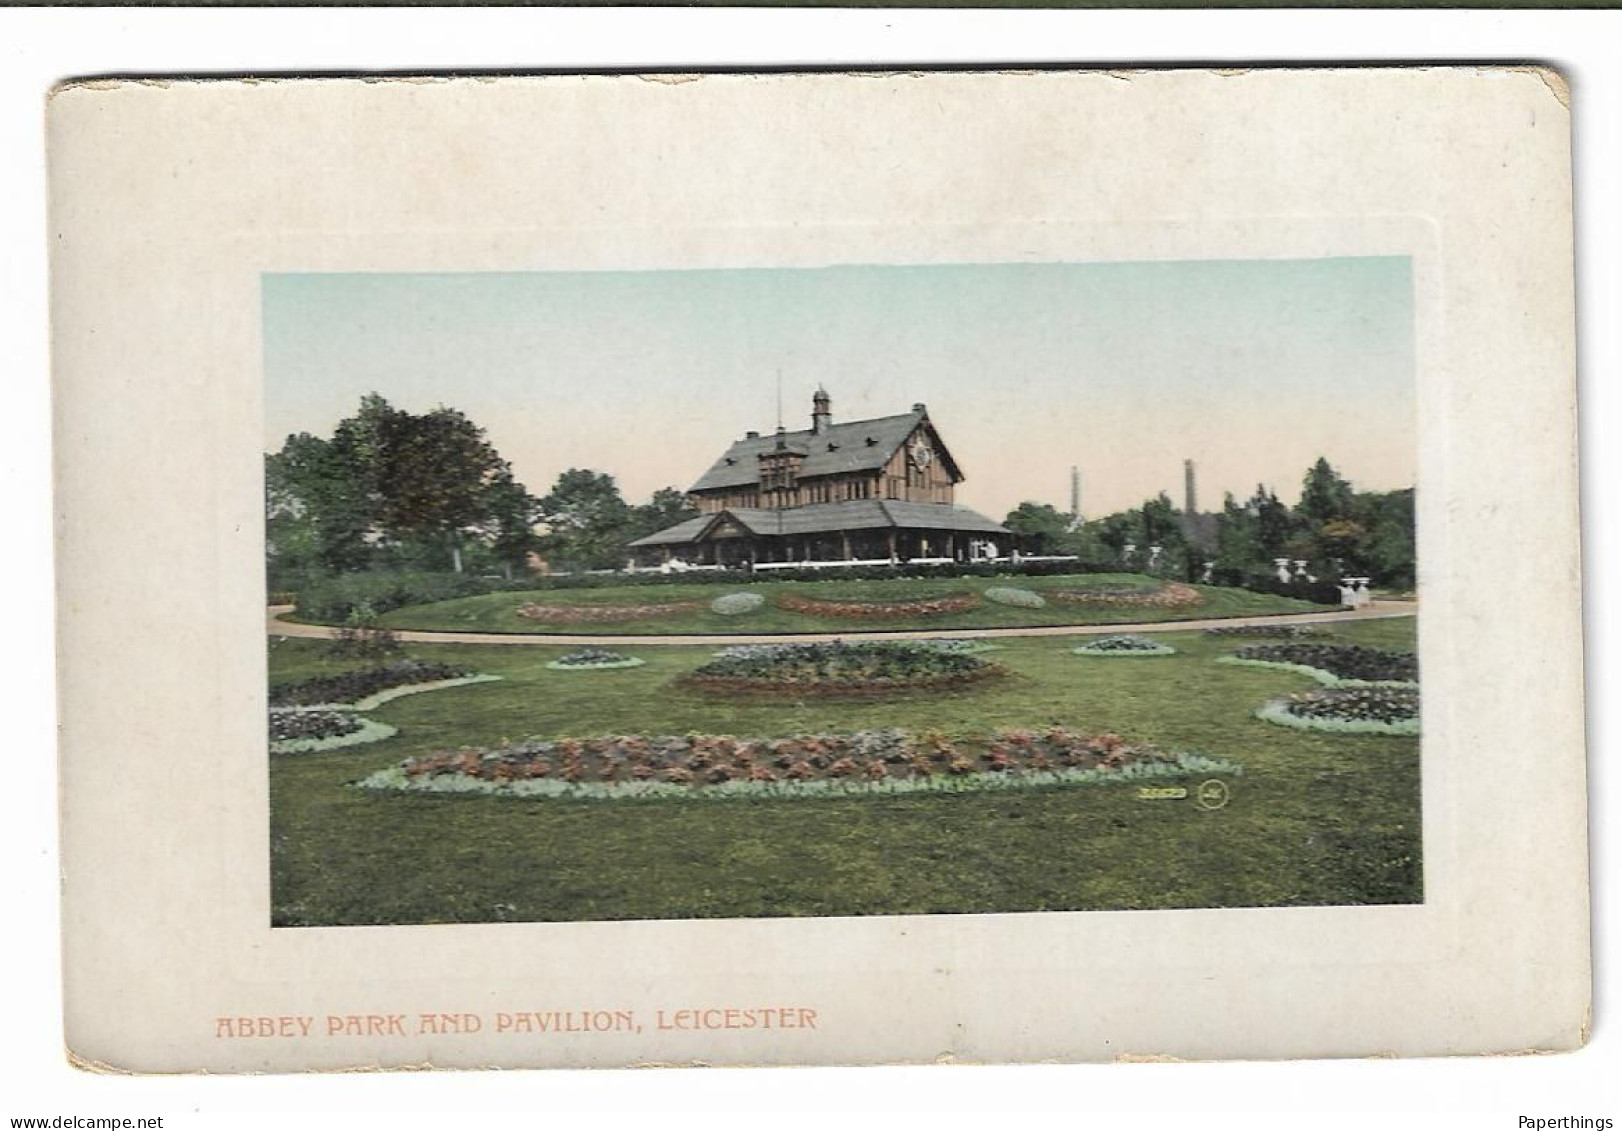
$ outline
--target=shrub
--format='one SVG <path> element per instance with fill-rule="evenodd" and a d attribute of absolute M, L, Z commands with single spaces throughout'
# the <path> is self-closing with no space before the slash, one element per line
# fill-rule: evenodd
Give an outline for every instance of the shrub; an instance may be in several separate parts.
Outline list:
<path fill-rule="evenodd" d="M 364 603 L 351 610 L 344 622 L 335 632 L 326 650 L 329 655 L 350 658 L 379 658 L 398 653 L 402 647 L 393 631 L 379 624 L 377 612 Z"/>
<path fill-rule="evenodd" d="M 710 607 L 713 612 L 725 616 L 737 616 L 758 610 L 764 603 L 764 598 L 760 593 L 746 592 L 738 592 L 721 595 L 713 600 Z"/>
<path fill-rule="evenodd" d="M 369 571 L 361 573 L 342 574 L 313 579 L 298 591 L 298 616 L 328 623 L 343 623 L 353 612 L 363 608 L 379 615 L 404 606 L 442 601 L 490 591 L 491 581 L 466 575 L 418 572 Z"/>
<path fill-rule="evenodd" d="M 1046 601 L 1040 594 L 1028 589 L 1009 587 L 990 587 L 983 592 L 986 599 L 1002 605 L 1034 609 L 1045 607 Z"/>
<path fill-rule="evenodd" d="M 411 685 L 462 679 L 470 674 L 469 669 L 449 664 L 413 659 L 406 659 L 387 664 L 304 680 L 271 688 L 268 699 L 272 706 L 289 706 L 327 704 L 355 704 L 380 692 Z"/>

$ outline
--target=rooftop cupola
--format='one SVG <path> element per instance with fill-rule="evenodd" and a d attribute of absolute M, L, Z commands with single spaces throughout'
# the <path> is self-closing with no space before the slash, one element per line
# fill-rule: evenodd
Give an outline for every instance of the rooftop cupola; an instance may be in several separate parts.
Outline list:
<path fill-rule="evenodd" d="M 820 385 L 813 398 L 812 429 L 813 434 L 822 434 L 831 427 L 831 397 Z"/>

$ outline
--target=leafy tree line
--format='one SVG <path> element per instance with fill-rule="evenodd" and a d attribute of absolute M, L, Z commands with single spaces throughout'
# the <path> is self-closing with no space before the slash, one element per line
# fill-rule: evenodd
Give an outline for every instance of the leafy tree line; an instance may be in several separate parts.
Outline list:
<path fill-rule="evenodd" d="M 1160 545 L 1163 572 L 1197 579 L 1206 561 L 1214 561 L 1214 578 L 1237 584 L 1273 577 L 1276 558 L 1308 561 L 1310 571 L 1318 577 L 1369 576 L 1382 586 L 1410 588 L 1415 581 L 1414 493 L 1411 488 L 1385 492 L 1358 492 L 1322 457 L 1304 474 L 1302 495 L 1294 507 L 1287 506 L 1264 484 L 1242 503 L 1228 493 L 1222 509 L 1209 524 L 1209 539 L 1190 540 L 1183 516 L 1164 491 L 1140 506 L 1075 525 L 1068 515 L 1047 504 L 1025 502 L 1009 513 L 1004 524 L 1019 537 L 1022 550 L 1036 554 L 1073 554 L 1091 565 L 1121 563 L 1127 544 L 1136 547 L 1135 560 L 1141 564 L 1148 546 Z"/>
<path fill-rule="evenodd" d="M 268 567 L 276 589 L 282 579 L 386 569 L 462 572 L 500 572 L 509 577 L 526 568 L 532 551 L 560 570 L 611 568 L 625 564 L 628 542 L 696 514 L 681 491 L 664 487 L 646 505 L 627 504 L 610 474 L 582 469 L 565 470 L 547 495 L 537 498 L 514 478 L 510 464 L 492 446 L 484 430 L 459 411 L 442 406 L 424 414 L 406 413 L 374 393 L 362 397 L 357 412 L 339 422 L 330 439 L 299 432 L 265 460 Z"/>

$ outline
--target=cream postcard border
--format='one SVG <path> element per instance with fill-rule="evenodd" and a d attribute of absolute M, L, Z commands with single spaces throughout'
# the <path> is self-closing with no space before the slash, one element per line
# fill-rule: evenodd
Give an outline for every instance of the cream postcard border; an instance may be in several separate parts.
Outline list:
<path fill-rule="evenodd" d="M 1540 73 L 1458 69 L 1212 72 L 713 76 L 669 82 L 627 77 L 78 86 L 56 94 L 51 110 L 68 1042 L 78 1057 L 134 1070 L 744 1063 L 1223 1057 L 1437 1053 L 1568 1047 L 1581 1037 L 1588 991 L 1567 110 Z M 1413 255 L 1419 398 L 1426 901 L 1424 906 L 270 930 L 263 716 L 260 272 L 297 270 L 556 270 L 876 263 L 1303 257 L 1351 254 Z M 422 1034 L 419 1015 L 545 1010 L 635 1010 L 642 1033 Z M 658 1029 L 658 1010 L 767 1006 L 815 1010 L 816 1029 L 685 1032 Z M 293 1018 L 286 1035 L 220 1038 L 217 1018 Z M 400 1031 L 325 1035 L 327 1017 L 401 1016 Z M 863 165 L 889 142 L 888 168 Z"/>

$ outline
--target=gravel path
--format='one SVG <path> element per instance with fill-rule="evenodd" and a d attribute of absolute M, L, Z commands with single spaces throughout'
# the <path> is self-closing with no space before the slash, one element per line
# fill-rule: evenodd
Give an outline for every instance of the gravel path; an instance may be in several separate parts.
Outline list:
<path fill-rule="evenodd" d="M 871 635 L 900 639 L 1066 636 L 1201 630 L 1209 627 L 1284 624 L 1312 624 L 1411 616 L 1418 615 L 1417 601 L 1375 601 L 1363 609 L 1354 611 L 1101 625 L 976 628 L 901 631 L 773 634 L 615 635 L 588 634 L 455 632 L 395 630 L 396 637 L 404 643 L 432 643 L 518 645 L 714 645 L 832 640 Z M 325 626 L 299 624 L 280 619 L 294 607 L 282 604 L 268 608 L 267 629 L 272 636 L 324 639 L 331 638 L 335 630 Z"/>

